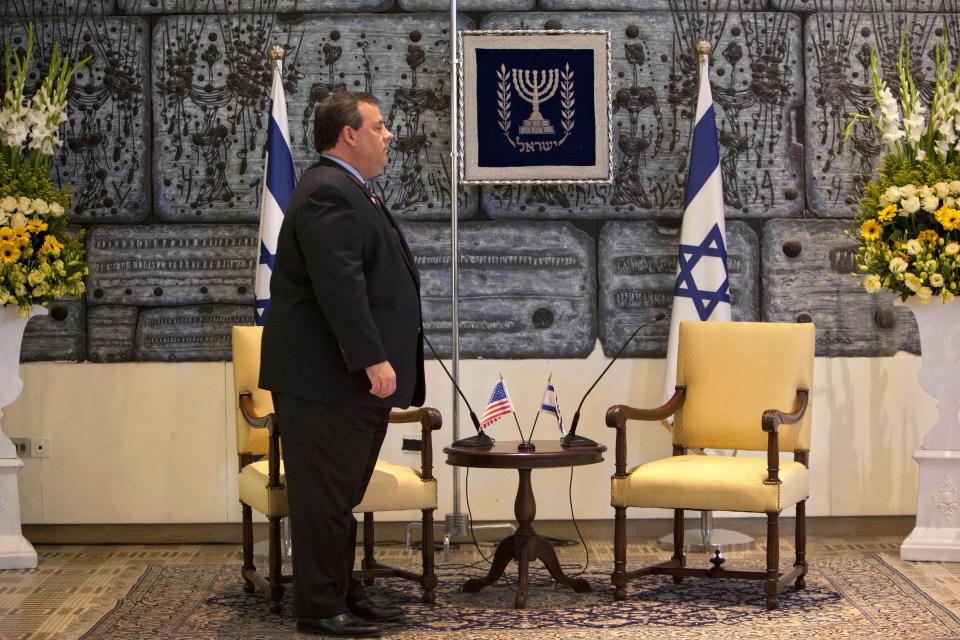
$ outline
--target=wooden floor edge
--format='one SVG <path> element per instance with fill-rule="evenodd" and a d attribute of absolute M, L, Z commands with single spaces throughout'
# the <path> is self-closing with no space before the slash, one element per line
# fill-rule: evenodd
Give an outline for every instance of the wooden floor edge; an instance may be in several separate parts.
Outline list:
<path fill-rule="evenodd" d="M 98 544 L 240 544 L 240 523 L 137 523 L 133 524 L 23 524 L 23 535 L 35 545 Z M 807 531 L 809 536 L 835 536 L 842 537 L 896 535 L 905 537 L 914 527 L 915 515 L 900 516 L 824 516 L 807 518 Z M 672 521 L 665 519 L 629 519 L 628 538 L 657 538 L 672 533 Z M 714 529 L 729 529 L 755 537 L 765 535 L 766 519 L 761 518 L 715 518 Z M 534 522 L 535 529 L 542 535 L 559 538 L 577 539 L 577 532 L 571 520 L 539 520 Z M 590 538 L 612 537 L 614 522 L 610 520 L 577 520 L 581 534 Z M 405 541 L 407 522 L 379 522 L 377 526 L 377 541 Z M 476 534 L 479 540 L 499 539 L 508 534 L 510 529 L 497 528 L 488 530 L 477 529 Z M 783 536 L 792 536 L 794 518 L 780 518 L 780 529 Z M 253 536 L 258 540 L 267 538 L 267 523 L 255 523 Z M 699 519 L 689 518 L 685 521 L 687 530 L 699 528 Z M 442 518 L 438 518 L 437 539 L 442 542 Z M 412 535 L 415 540 L 419 539 L 419 530 Z"/>

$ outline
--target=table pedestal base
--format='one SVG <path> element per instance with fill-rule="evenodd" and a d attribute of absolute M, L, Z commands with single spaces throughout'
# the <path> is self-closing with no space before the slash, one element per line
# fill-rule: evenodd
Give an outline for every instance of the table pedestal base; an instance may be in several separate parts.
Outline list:
<path fill-rule="evenodd" d="M 463 585 L 463 591 L 473 593 L 496 582 L 503 574 L 506 567 L 512 559 L 518 563 L 518 580 L 515 599 L 515 608 L 525 608 L 529 582 L 529 561 L 538 559 L 543 562 L 552 577 L 560 584 L 571 587 L 578 593 L 591 592 L 591 587 L 585 579 L 568 577 L 563 571 L 551 543 L 546 539 L 536 534 L 531 525 L 535 515 L 536 508 L 530 480 L 530 469 L 519 469 L 520 478 L 515 505 L 515 512 L 519 525 L 517 532 L 501 541 L 496 550 L 490 570 L 485 578 L 471 579 Z"/>

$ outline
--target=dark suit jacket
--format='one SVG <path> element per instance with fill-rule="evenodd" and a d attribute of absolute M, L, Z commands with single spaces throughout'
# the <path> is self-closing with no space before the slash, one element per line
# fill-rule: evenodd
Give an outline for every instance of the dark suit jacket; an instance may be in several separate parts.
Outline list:
<path fill-rule="evenodd" d="M 413 259 L 391 214 L 374 203 L 363 186 L 346 169 L 322 157 L 299 181 L 289 202 L 279 235 L 275 264 L 270 283 L 271 301 L 264 323 L 261 355 L 260 388 L 309 400 L 353 406 L 405 407 L 424 403 L 423 345 L 418 273 Z M 364 367 L 388 360 L 398 376 L 396 393 L 383 400 L 372 395 Z"/>

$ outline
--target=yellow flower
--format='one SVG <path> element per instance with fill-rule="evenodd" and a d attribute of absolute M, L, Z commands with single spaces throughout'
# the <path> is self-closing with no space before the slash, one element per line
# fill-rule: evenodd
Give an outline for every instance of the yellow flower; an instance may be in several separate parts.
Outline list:
<path fill-rule="evenodd" d="M 881 223 L 886 222 L 893 220 L 896 216 L 897 206 L 893 204 L 889 204 L 878 212 L 877 218 Z"/>
<path fill-rule="evenodd" d="M 0 245 L 0 260 L 8 264 L 16 262 L 20 256 L 20 247 L 11 242 L 2 242 Z"/>
<path fill-rule="evenodd" d="M 960 211 L 949 207 L 943 207 L 935 213 L 935 217 L 945 230 L 953 230 L 960 229 Z"/>
<path fill-rule="evenodd" d="M 869 219 L 862 223 L 860 230 L 861 236 L 867 240 L 876 240 L 881 236 L 882 229 L 875 219 Z"/>
<path fill-rule="evenodd" d="M 34 234 L 47 229 L 48 227 L 47 223 L 41 220 L 37 219 L 29 219 L 26 224 L 26 227 L 29 232 Z"/>
<path fill-rule="evenodd" d="M 917 240 L 922 243 L 935 244 L 939 237 L 934 231 L 929 229 L 920 232 L 917 237 Z"/>
<path fill-rule="evenodd" d="M 875 274 L 871 274 L 866 276 L 863 282 L 863 284 L 867 292 L 874 293 L 880 290 L 881 286 L 881 281 L 879 276 Z"/>
<path fill-rule="evenodd" d="M 28 231 L 26 227 L 20 226 L 14 226 L 12 230 L 14 237 L 14 241 L 18 243 L 22 247 L 26 245 L 30 242 L 30 236 Z"/>
<path fill-rule="evenodd" d="M 55 256 L 59 256 L 60 252 L 64 245 L 57 240 L 54 236 L 48 234 L 45 238 L 41 249 L 41 253 L 47 254 Z"/>
<path fill-rule="evenodd" d="M 12 229 L 8 227 L 0 227 L 0 243 L 5 243 L 12 242 L 14 238 L 14 234 Z"/>

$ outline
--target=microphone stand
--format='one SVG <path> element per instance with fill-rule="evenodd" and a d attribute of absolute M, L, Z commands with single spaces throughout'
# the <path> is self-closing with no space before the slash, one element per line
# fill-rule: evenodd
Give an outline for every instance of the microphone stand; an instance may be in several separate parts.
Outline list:
<path fill-rule="evenodd" d="M 427 338 L 425 334 L 422 334 L 423 339 L 459 394 L 468 408 L 470 418 L 475 427 L 477 434 L 473 436 L 460 439 L 452 443 L 452 446 L 458 447 L 477 448 L 492 448 L 495 441 L 482 430 L 476 415 L 462 391 L 444 364 Z"/>
<path fill-rule="evenodd" d="M 658 312 L 656 316 L 638 326 L 628 339 L 621 347 L 610 362 L 583 396 L 574 415 L 569 432 L 561 440 L 561 445 L 566 448 L 579 447 L 596 447 L 597 443 L 591 439 L 581 436 L 576 435 L 576 429 L 579 421 L 581 408 L 586 398 L 614 363 L 628 345 L 639 332 L 643 328 L 654 322 L 658 322 L 664 319 L 665 315 L 663 312 Z"/>

